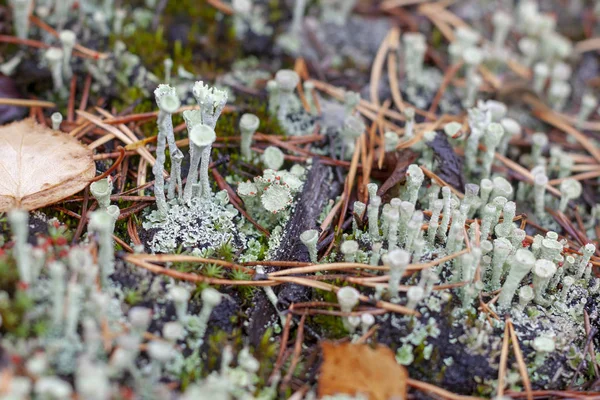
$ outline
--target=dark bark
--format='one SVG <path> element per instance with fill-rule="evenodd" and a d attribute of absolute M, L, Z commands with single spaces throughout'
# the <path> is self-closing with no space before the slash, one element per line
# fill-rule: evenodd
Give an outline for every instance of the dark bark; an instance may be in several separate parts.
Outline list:
<path fill-rule="evenodd" d="M 334 181 L 332 168 L 321 163 L 317 159 L 313 159 L 313 163 L 307 179 L 291 217 L 284 229 L 284 234 L 274 260 L 309 262 L 309 256 L 308 251 L 299 239 L 300 234 L 306 230 L 316 228 L 316 222 L 327 200 L 336 197 L 342 188 L 339 182 Z M 259 290 L 255 294 L 249 317 L 248 334 L 253 345 L 259 343 L 269 323 L 277 319 L 277 312 L 267 298 L 263 290 Z M 286 308 L 292 303 L 309 300 L 310 296 L 310 289 L 296 284 L 285 284 L 275 288 L 282 308 Z"/>
<path fill-rule="evenodd" d="M 437 169 L 436 171 L 437 175 L 451 186 L 462 192 L 464 192 L 465 179 L 463 173 L 463 159 L 455 153 L 453 147 L 449 142 L 445 134 L 438 132 L 434 140 L 428 143 L 428 145 L 434 152 L 434 156 L 437 162 Z"/>

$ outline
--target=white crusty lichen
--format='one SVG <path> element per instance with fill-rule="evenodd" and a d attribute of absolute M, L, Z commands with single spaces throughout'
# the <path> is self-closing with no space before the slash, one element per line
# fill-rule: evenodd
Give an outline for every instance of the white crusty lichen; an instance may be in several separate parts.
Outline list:
<path fill-rule="evenodd" d="M 284 163 L 284 154 L 278 147 L 272 146 L 268 146 L 264 151 L 262 158 L 263 162 L 267 168 L 276 171 L 280 170 Z"/>
<path fill-rule="evenodd" d="M 227 192 L 221 192 L 223 201 L 218 201 L 217 196 L 206 199 L 197 197 L 191 199 L 190 205 L 175 203 L 171 204 L 168 214 L 163 218 L 156 218 L 150 215 L 143 224 L 144 229 L 159 228 L 148 245 L 151 251 L 157 253 L 173 253 L 178 249 L 209 248 L 216 249 L 227 243 L 236 248 L 242 248 L 246 241 L 245 235 L 238 230 L 238 211 L 232 206 L 228 204 Z"/>
<path fill-rule="evenodd" d="M 292 173 L 285 170 L 278 171 L 266 169 L 263 175 L 255 177 L 253 181 L 242 182 L 238 184 L 237 192 L 244 202 L 248 213 L 262 225 L 269 228 L 274 226 L 287 217 L 289 208 L 292 203 L 294 195 L 298 193 L 303 186 L 303 182 L 299 177 Z"/>

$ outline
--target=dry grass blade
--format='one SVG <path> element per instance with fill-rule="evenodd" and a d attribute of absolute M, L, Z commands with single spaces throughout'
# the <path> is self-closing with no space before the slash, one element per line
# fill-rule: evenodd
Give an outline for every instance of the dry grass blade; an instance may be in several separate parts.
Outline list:
<path fill-rule="evenodd" d="M 207 0 L 208 5 L 209 4 L 218 10 L 222 12 L 227 15 L 232 15 L 235 13 L 234 12 L 233 8 L 229 5 L 219 0 Z"/>
<path fill-rule="evenodd" d="M 106 53 L 102 53 L 88 48 L 78 43 L 75 43 L 74 50 L 75 50 L 73 54 L 76 56 L 88 58 L 96 60 L 101 59 L 106 59 L 109 55 Z M 29 20 L 34 24 L 49 33 L 56 38 L 59 38 L 59 33 L 53 28 L 34 15 L 30 15 Z"/>
<path fill-rule="evenodd" d="M 332 222 L 335 216 L 338 212 L 344 201 L 345 196 L 343 193 L 340 199 L 332 208 L 326 217 L 323 221 L 320 226 L 321 231 L 323 232 L 327 229 L 328 229 Z"/>
<path fill-rule="evenodd" d="M 424 7 L 425 5 L 419 7 L 419 11 L 429 19 L 443 35 L 449 42 L 453 42 L 455 38 L 454 33 L 451 26 L 445 21 L 438 17 L 438 10 L 432 10 L 428 8 Z"/>

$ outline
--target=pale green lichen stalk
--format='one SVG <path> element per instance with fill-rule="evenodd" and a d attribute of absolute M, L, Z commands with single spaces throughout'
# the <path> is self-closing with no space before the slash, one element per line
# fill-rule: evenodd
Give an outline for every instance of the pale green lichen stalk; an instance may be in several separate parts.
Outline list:
<path fill-rule="evenodd" d="M 26 284 L 31 283 L 32 279 L 30 248 L 31 247 L 28 243 L 29 225 L 29 216 L 27 211 L 21 210 L 13 210 L 8 213 L 8 220 L 12 230 L 15 243 L 15 256 L 19 273 L 20 280 Z"/>
<path fill-rule="evenodd" d="M 240 119 L 239 125 L 241 136 L 241 151 L 242 157 L 246 160 L 251 160 L 251 148 L 252 138 L 254 134 L 258 128 L 260 122 L 259 118 L 255 115 L 250 113 L 244 113 Z"/>
<path fill-rule="evenodd" d="M 194 84 L 192 91 L 195 98 L 200 108 L 199 113 L 189 118 L 188 128 L 193 128 L 199 123 L 205 125 L 214 131 L 217 121 L 225 106 L 227 101 L 227 94 L 225 91 L 210 87 L 200 80 Z M 184 202 L 188 203 L 192 197 L 194 185 L 197 183 L 198 175 L 200 176 L 200 196 L 207 198 L 211 193 L 211 189 L 208 180 L 208 168 L 212 147 L 212 143 L 206 145 L 201 149 L 194 148 L 191 152 L 191 163 L 184 192 Z M 200 171 L 198 172 L 198 163 L 200 163 Z"/>
<path fill-rule="evenodd" d="M 175 89 L 167 85 L 160 85 L 154 92 L 157 104 L 160 110 L 157 122 L 158 126 L 157 151 L 156 163 L 153 167 L 153 171 L 155 178 L 155 194 L 158 211 L 161 215 L 165 215 L 168 210 L 167 200 L 165 196 L 164 177 L 164 169 L 166 145 L 168 144 L 171 156 L 172 157 L 178 149 L 175 143 L 172 121 L 172 115 L 180 106 L 180 101 Z"/>

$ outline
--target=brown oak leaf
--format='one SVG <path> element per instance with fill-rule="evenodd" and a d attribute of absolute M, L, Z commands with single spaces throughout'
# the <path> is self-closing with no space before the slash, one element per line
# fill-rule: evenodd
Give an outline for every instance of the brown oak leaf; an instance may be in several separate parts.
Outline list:
<path fill-rule="evenodd" d="M 95 175 L 95 165 L 92 152 L 76 139 L 62 132 L 56 131 L 38 124 L 32 119 L 27 119 L 0 127 L 0 213 L 16 207 L 31 210 L 54 203 L 82 190 Z"/>
<path fill-rule="evenodd" d="M 370 345 L 349 343 L 337 344 L 326 341 L 321 344 L 324 359 L 319 376 L 318 393 L 319 397 L 340 394 L 356 395 L 361 394 L 372 400 L 395 400 L 406 399 L 408 374 L 405 368 L 396 362 L 393 351 L 386 346 L 380 345 L 373 349 Z"/>

